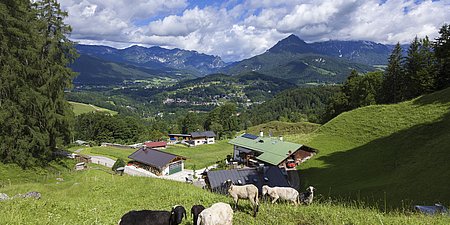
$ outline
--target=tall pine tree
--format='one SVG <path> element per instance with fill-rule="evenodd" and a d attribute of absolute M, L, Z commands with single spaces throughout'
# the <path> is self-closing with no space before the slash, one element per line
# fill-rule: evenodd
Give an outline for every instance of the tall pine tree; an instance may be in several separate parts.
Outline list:
<path fill-rule="evenodd" d="M 388 66 L 384 75 L 380 99 L 381 103 L 394 103 L 398 102 L 402 100 L 402 86 L 404 81 L 403 58 L 402 53 L 402 49 L 399 43 L 397 43 L 392 52 L 389 58 L 388 62 Z"/>
<path fill-rule="evenodd" d="M 70 109 L 64 99 L 64 89 L 70 86 L 73 75 L 66 67 L 71 58 L 73 50 L 71 43 L 65 36 L 69 30 L 63 30 L 69 28 L 61 22 L 65 14 L 60 12 L 59 7 L 55 1 L 48 1 L 34 5 L 28 0 L 4 0 L 0 4 L 0 118 L 0 160 L 7 163 L 14 162 L 24 167 L 47 162 L 56 147 L 56 141 L 60 136 L 67 140 L 69 130 L 67 125 L 70 120 Z M 49 28 L 46 24 L 54 23 L 46 19 L 53 16 L 60 24 Z M 45 11 L 36 5 L 53 5 L 52 10 Z M 58 26 L 65 28 L 59 30 Z"/>
<path fill-rule="evenodd" d="M 440 37 L 437 38 L 434 44 L 434 50 L 437 61 L 438 67 L 438 74 L 435 85 L 436 89 L 442 89 L 450 86 L 450 24 L 444 24 L 439 31 Z"/>

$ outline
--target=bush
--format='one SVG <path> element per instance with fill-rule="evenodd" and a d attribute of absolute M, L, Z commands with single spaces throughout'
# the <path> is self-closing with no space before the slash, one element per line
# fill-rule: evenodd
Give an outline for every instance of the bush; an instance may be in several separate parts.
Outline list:
<path fill-rule="evenodd" d="M 118 158 L 116 162 L 114 164 L 112 168 L 113 171 L 116 171 L 117 168 L 124 167 L 126 165 L 123 159 L 119 158 Z"/>

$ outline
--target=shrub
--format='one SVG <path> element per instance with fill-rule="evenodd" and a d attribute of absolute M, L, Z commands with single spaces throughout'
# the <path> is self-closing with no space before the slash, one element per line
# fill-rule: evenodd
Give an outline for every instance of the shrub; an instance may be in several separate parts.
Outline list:
<path fill-rule="evenodd" d="M 114 164 L 112 168 L 113 171 L 116 171 L 117 168 L 124 167 L 126 165 L 123 159 L 119 158 L 118 158 L 116 162 Z"/>

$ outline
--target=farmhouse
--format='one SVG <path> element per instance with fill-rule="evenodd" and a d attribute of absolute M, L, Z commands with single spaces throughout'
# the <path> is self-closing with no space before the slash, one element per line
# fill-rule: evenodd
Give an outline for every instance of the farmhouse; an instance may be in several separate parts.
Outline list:
<path fill-rule="evenodd" d="M 204 144 L 214 144 L 216 135 L 213 131 L 205 131 L 201 132 L 193 132 L 189 134 L 169 134 L 169 140 L 171 144 L 179 143 L 188 145 L 189 146 L 196 146 Z"/>
<path fill-rule="evenodd" d="M 131 155 L 127 157 L 133 160 L 128 163 L 128 165 L 133 165 L 139 168 L 145 169 L 159 176 L 164 175 L 168 175 L 176 173 L 181 171 L 184 169 L 184 165 L 183 160 L 187 159 L 184 157 L 168 153 L 155 149 L 143 147 L 131 154 Z"/>
<path fill-rule="evenodd" d="M 233 183 L 238 185 L 253 184 L 258 187 L 258 188 L 261 193 L 263 185 L 268 185 L 271 187 L 277 186 L 280 187 L 290 187 L 285 175 L 283 175 L 281 169 L 275 166 L 263 166 L 259 167 L 236 169 L 228 170 L 208 171 L 205 181 L 208 187 L 213 191 L 218 193 L 227 194 L 227 187 L 225 183 L 227 180 L 231 180 Z"/>
<path fill-rule="evenodd" d="M 277 166 L 281 168 L 293 168 L 316 154 L 317 150 L 307 146 L 290 142 L 284 141 L 282 137 L 278 138 L 258 136 L 250 134 L 243 134 L 228 142 L 234 145 L 233 158 L 234 160 L 242 163 L 248 166 L 253 166 L 262 163 L 269 165 Z"/>

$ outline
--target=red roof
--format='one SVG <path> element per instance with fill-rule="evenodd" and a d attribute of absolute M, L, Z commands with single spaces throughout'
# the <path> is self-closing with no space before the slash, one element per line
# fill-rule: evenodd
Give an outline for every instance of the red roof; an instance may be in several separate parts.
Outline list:
<path fill-rule="evenodd" d="M 143 144 L 147 147 L 152 148 L 162 147 L 166 147 L 167 145 L 167 143 L 165 142 L 145 142 L 145 144 Z"/>

